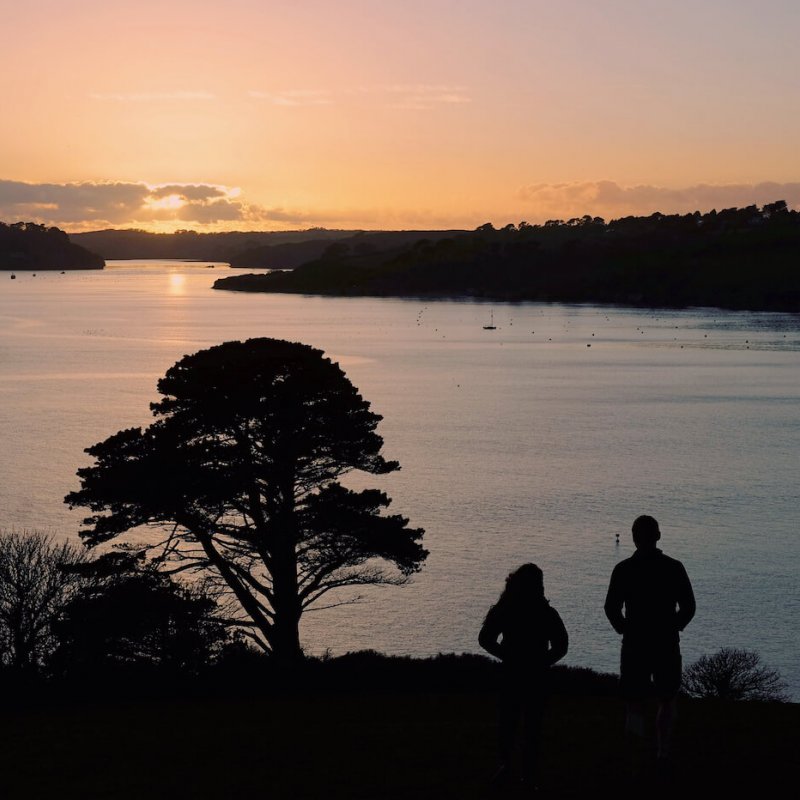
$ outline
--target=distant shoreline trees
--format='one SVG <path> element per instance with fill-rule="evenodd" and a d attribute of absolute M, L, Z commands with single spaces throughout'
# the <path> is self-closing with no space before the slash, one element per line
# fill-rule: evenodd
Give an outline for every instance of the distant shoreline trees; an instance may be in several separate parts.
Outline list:
<path fill-rule="evenodd" d="M 105 265 L 104 260 L 94 253 L 70 241 L 68 234 L 56 227 L 48 227 L 30 222 L 19 222 L 11 224 L 0 223 L 0 270 L 33 270 L 102 269 Z"/>
<path fill-rule="evenodd" d="M 498 229 L 487 223 L 470 232 L 439 238 L 427 238 L 389 249 L 361 250 L 353 243 L 337 242 L 320 258 L 289 271 L 231 276 L 216 281 L 214 288 L 238 291 L 288 292 L 356 296 L 466 297 L 513 301 L 600 303 L 655 307 L 711 306 L 733 309 L 800 311 L 800 213 L 789 210 L 783 200 L 765 205 L 681 215 L 652 214 L 646 217 L 627 217 L 606 222 L 598 217 L 587 216 L 535 225 L 523 222 Z"/>
<path fill-rule="evenodd" d="M 140 259 L 177 259 L 231 262 L 235 261 L 239 254 L 262 250 L 275 251 L 279 254 L 286 248 L 293 250 L 295 245 L 299 245 L 300 253 L 305 253 L 308 242 L 317 242 L 322 249 L 326 242 L 353 235 L 357 232 L 312 228 L 305 230 L 277 231 L 236 231 L 205 233 L 189 230 L 179 230 L 172 233 L 159 233 L 137 229 L 112 229 L 84 232 L 71 235 L 72 240 L 109 260 Z M 312 248 L 311 255 L 300 260 L 309 260 L 317 251 Z M 260 266 L 251 262 L 248 266 Z"/>

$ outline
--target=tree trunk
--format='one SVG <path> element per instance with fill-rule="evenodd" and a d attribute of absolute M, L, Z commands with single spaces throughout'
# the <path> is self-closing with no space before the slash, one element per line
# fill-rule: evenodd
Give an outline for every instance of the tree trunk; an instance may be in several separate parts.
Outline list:
<path fill-rule="evenodd" d="M 282 484 L 282 509 L 276 527 L 276 535 L 272 551 L 273 607 L 274 615 L 271 645 L 274 657 L 281 662 L 288 663 L 296 662 L 303 657 L 299 636 L 299 622 L 302 611 L 298 585 L 296 543 L 296 525 L 293 492 L 294 484 L 292 480 L 283 479 Z"/>
<path fill-rule="evenodd" d="M 297 581 L 296 560 L 293 546 L 290 553 L 282 553 L 280 558 L 274 558 L 273 583 L 274 601 L 273 605 L 274 615 L 271 641 L 273 656 L 278 660 L 284 662 L 294 662 L 302 658 L 299 635 L 299 623 L 301 612 Z"/>

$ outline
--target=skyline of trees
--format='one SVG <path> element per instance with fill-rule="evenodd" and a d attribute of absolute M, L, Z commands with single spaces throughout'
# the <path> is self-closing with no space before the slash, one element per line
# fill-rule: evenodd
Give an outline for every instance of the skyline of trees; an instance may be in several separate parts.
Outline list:
<path fill-rule="evenodd" d="M 600 218 L 588 216 L 533 225 L 523 222 L 498 229 L 487 223 L 473 231 L 439 239 L 428 238 L 384 251 L 362 252 L 342 240 L 331 245 L 322 257 L 290 271 L 224 277 L 214 283 L 216 289 L 357 296 L 467 297 L 507 301 L 598 303 L 654 307 L 710 306 L 734 309 L 800 311 L 800 272 L 795 268 L 800 251 L 800 212 L 790 211 L 782 200 L 767 205 L 683 215 L 654 214 L 647 217 L 626 217 L 606 223 Z"/>

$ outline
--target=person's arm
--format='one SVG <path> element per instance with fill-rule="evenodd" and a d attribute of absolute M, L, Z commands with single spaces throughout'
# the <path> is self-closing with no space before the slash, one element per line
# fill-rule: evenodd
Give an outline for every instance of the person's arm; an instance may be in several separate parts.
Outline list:
<path fill-rule="evenodd" d="M 619 565 L 613 570 L 604 606 L 605 613 L 614 630 L 619 634 L 623 634 L 625 627 L 625 618 L 623 614 L 624 597 L 619 567 Z"/>
<path fill-rule="evenodd" d="M 681 563 L 678 573 L 678 611 L 676 617 L 678 628 L 681 632 L 687 626 L 694 616 L 696 611 L 696 603 L 691 583 L 684 567 Z"/>
<path fill-rule="evenodd" d="M 499 639 L 502 633 L 499 623 L 499 616 L 496 610 L 496 607 L 492 607 L 489 611 L 483 624 L 479 634 L 478 641 L 481 647 L 489 653 L 502 661 L 504 649 Z"/>
<path fill-rule="evenodd" d="M 568 633 L 560 616 L 555 609 L 551 609 L 552 614 L 551 629 L 549 636 L 549 647 L 547 655 L 547 665 L 551 666 L 563 658 L 566 654 L 568 650 Z"/>

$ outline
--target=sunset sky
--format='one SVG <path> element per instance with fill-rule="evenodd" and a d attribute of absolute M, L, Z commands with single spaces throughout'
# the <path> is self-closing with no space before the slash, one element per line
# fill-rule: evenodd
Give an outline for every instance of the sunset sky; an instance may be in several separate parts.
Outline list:
<path fill-rule="evenodd" d="M 493 0 L 409 0 L 393 3 L 376 0 L 137 0 L 0 0 L 4 36 L 0 57 L 0 220 L 36 220 L 74 231 L 113 227 L 224 229 L 476 227 L 480 223 L 535 222 L 590 213 L 610 218 L 633 213 L 690 211 L 783 200 L 800 207 L 800 2 L 796 0 Z"/>

